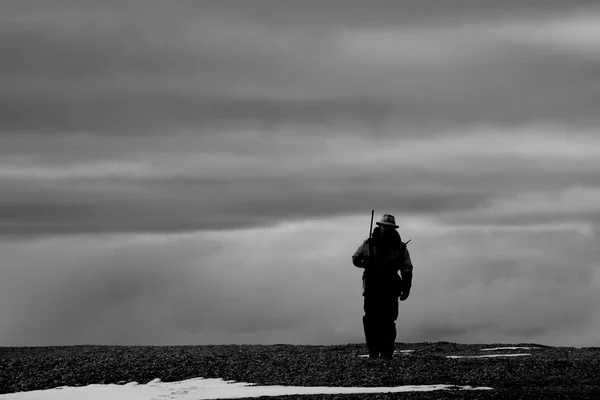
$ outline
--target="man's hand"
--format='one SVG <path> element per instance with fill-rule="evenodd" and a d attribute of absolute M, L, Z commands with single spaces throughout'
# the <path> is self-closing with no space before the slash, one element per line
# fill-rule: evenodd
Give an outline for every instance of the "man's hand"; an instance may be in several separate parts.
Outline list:
<path fill-rule="evenodd" d="M 409 296 L 410 292 L 410 288 L 405 288 L 402 292 L 402 293 L 400 297 L 400 301 L 405 301 Z"/>
<path fill-rule="evenodd" d="M 361 261 L 361 267 L 364 268 L 368 268 L 370 265 L 371 264 L 369 259 L 365 258 L 364 257 Z"/>
<path fill-rule="evenodd" d="M 353 259 L 353 263 L 356 267 L 361 268 L 365 268 L 367 265 L 367 260 L 363 257 L 357 257 Z"/>
<path fill-rule="evenodd" d="M 401 271 L 402 278 L 403 284 L 402 292 L 400 298 L 401 301 L 405 301 L 409 296 L 412 283 L 412 272 L 410 271 Z"/>

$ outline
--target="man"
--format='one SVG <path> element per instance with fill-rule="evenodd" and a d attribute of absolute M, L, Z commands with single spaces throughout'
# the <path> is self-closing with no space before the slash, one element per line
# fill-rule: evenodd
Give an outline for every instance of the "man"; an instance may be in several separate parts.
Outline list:
<path fill-rule="evenodd" d="M 363 325 L 370 358 L 380 358 L 391 359 L 393 355 L 396 336 L 396 327 L 395 322 L 398 316 L 398 296 L 402 302 L 407 299 L 410 293 L 413 267 L 406 245 L 400 238 L 394 216 L 385 213 L 374 229 L 370 239 L 365 240 L 352 257 L 353 263 L 356 267 L 364 268 L 363 277 L 363 285 L 364 307 Z"/>

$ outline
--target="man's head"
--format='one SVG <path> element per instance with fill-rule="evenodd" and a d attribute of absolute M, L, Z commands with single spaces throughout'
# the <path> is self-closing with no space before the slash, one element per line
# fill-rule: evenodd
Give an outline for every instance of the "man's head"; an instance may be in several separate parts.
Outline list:
<path fill-rule="evenodd" d="M 396 225 L 394 216 L 388 214 L 384 214 L 380 221 L 376 223 L 378 226 L 382 236 L 385 238 L 391 238 L 398 235 L 395 230 L 399 226 Z"/>
<path fill-rule="evenodd" d="M 379 222 L 375 223 L 383 230 L 391 229 L 395 229 L 400 228 L 398 227 L 400 226 L 396 225 L 394 216 L 388 214 L 384 214 Z"/>

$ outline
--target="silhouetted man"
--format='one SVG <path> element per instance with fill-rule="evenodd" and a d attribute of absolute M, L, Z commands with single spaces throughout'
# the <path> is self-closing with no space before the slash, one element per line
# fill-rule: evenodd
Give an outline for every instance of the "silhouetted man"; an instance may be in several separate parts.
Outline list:
<path fill-rule="evenodd" d="M 380 356 L 387 359 L 391 359 L 393 355 L 396 336 L 396 327 L 395 322 L 398 316 L 398 296 L 402 302 L 407 299 L 410 293 L 413 267 L 406 245 L 400 238 L 394 216 L 385 213 L 381 220 L 375 223 L 379 226 L 374 228 L 371 238 L 364 241 L 351 258 L 355 267 L 364 268 L 363 281 L 364 310 L 363 325 L 370 358 L 376 358 Z M 397 275 L 400 270 L 401 276 Z"/>

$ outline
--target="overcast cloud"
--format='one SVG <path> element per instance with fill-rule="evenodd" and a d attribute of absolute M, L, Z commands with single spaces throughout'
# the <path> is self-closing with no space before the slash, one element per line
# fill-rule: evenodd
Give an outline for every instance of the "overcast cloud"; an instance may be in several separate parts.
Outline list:
<path fill-rule="evenodd" d="M 5 1 L 0 6 L 0 284 L 0 346 L 70 344 L 346 343 L 363 341 L 360 272 L 349 258 L 367 234 L 370 210 L 396 215 L 415 264 L 414 291 L 400 309 L 398 341 L 519 342 L 599 347 L 600 273 L 598 235 L 600 220 L 600 147 L 598 107 L 600 96 L 600 9 L 588 1 L 420 1 L 353 2 L 241 1 L 171 2 Z"/>

